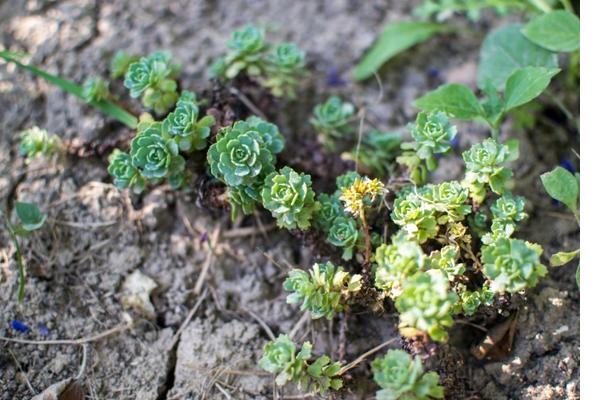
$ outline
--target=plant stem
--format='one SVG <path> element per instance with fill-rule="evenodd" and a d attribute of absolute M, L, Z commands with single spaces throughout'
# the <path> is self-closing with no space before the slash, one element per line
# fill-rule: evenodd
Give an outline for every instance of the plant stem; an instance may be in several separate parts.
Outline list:
<path fill-rule="evenodd" d="M 365 238 L 365 264 L 369 263 L 370 262 L 371 250 L 371 242 L 368 224 L 366 219 L 364 207 L 361 207 L 359 215 L 360 215 L 360 218 L 363 229 L 363 231 Z"/>
<path fill-rule="evenodd" d="M 17 295 L 18 301 L 21 302 L 24 298 L 26 277 L 21 248 L 16 235 L 12 226 L 8 218 L 8 211 L 5 216 L 5 225 L 11 239 L 15 247 L 15 255 L 19 270 L 19 285 Z"/>

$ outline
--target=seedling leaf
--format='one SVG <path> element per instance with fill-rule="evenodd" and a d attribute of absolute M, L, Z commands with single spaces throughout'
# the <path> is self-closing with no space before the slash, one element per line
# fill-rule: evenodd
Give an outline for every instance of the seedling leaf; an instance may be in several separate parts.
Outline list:
<path fill-rule="evenodd" d="M 487 80 L 490 79 L 498 91 L 503 90 L 507 80 L 516 70 L 530 66 L 537 67 L 543 67 L 549 69 L 553 69 L 558 67 L 558 62 L 557 55 L 535 44 L 526 38 L 521 32 L 522 25 L 518 24 L 512 24 L 493 31 L 487 36 L 482 45 L 480 55 L 480 62 L 478 72 L 477 83 L 480 88 L 483 88 Z"/>
<path fill-rule="evenodd" d="M 540 95 L 546 88 L 549 84 L 553 76 L 560 72 L 560 68 L 554 68 L 548 69 L 541 67 L 526 67 L 513 72 L 506 82 L 505 89 L 505 112 L 527 103 Z"/>
<path fill-rule="evenodd" d="M 413 46 L 426 40 L 434 34 L 440 32 L 448 30 L 448 26 L 441 24 L 418 22 L 396 22 L 387 25 L 376 42 L 362 59 L 357 67 L 353 70 L 353 76 L 355 80 L 360 81 L 372 76 L 383 64 L 401 52 Z"/>
<path fill-rule="evenodd" d="M 483 115 L 483 110 L 476 97 L 472 91 L 467 86 L 460 84 L 446 84 L 414 101 L 414 106 L 428 112 L 443 111 L 457 119 L 466 120 L 473 119 Z"/>
<path fill-rule="evenodd" d="M 572 260 L 580 254 L 580 249 L 577 249 L 577 250 L 569 252 L 559 252 L 552 255 L 550 259 L 550 265 L 553 267 L 563 266 Z"/>
<path fill-rule="evenodd" d="M 15 202 L 15 208 L 17 216 L 21 222 L 23 228 L 27 231 L 32 231 L 38 229 L 42 226 L 46 219 L 46 215 L 42 213 L 36 205 L 32 203 L 22 202 Z"/>
<path fill-rule="evenodd" d="M 73 82 L 51 74 L 46 72 L 31 65 L 21 63 L 16 57 L 20 56 L 16 53 L 4 51 L 0 51 L 0 57 L 8 62 L 12 62 L 20 68 L 24 69 L 44 79 L 50 83 L 75 96 L 86 102 L 83 87 Z M 108 116 L 116 119 L 130 128 L 135 129 L 137 125 L 137 118 L 114 103 L 106 100 L 90 101 L 87 103 L 92 105 Z"/>
<path fill-rule="evenodd" d="M 556 167 L 555 169 L 549 172 L 542 174 L 540 178 L 546 191 L 552 198 L 565 204 L 573 213 L 577 215 L 577 205 L 579 194 L 579 185 L 576 177 L 563 167 Z"/>
<path fill-rule="evenodd" d="M 580 45 L 580 22 L 578 17 L 572 13 L 564 10 L 556 10 L 549 13 L 541 15 L 531 20 L 522 30 L 523 35 L 534 43 L 546 49 L 557 52 L 571 52 L 579 49 Z"/>

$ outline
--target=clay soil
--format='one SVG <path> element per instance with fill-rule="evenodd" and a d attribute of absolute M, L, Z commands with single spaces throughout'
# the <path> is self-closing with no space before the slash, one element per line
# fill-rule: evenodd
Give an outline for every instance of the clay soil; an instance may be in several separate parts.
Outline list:
<path fill-rule="evenodd" d="M 36 202 L 48 215 L 46 226 L 23 243 L 30 273 L 24 303 L 16 302 L 17 268 L 12 256 L 15 251 L 5 231 L 0 231 L 0 336 L 41 341 L 70 338 L 90 338 L 110 330 L 109 335 L 86 343 L 28 344 L 0 341 L 0 400 L 28 399 L 59 383 L 66 385 L 77 376 L 76 385 L 89 399 L 275 399 L 299 394 L 292 386 L 276 390 L 272 379 L 258 368 L 257 362 L 271 331 L 276 335 L 298 328 L 298 336 L 315 342 L 315 352 L 339 355 L 341 336 L 345 362 L 397 335 L 394 313 L 374 314 L 360 310 L 330 322 L 306 322 L 296 306 L 287 305 L 280 286 L 290 266 L 307 267 L 333 254 L 319 239 L 272 229 L 270 216 L 263 212 L 232 223 L 227 210 L 218 204 L 219 189 L 199 172 L 190 192 L 174 192 L 160 185 L 138 196 L 113 188 L 106 170 L 108 151 L 124 144 L 132 132 L 49 84 L 3 63 L 0 67 L 0 199 L 3 207 L 15 200 Z M 248 112 L 236 99 L 220 99 L 206 72 L 209 61 L 224 51 L 230 32 L 247 23 L 270 23 L 277 38 L 298 43 L 307 53 L 311 75 L 294 102 L 257 98 L 257 106 L 280 127 L 289 144 L 281 158 L 288 164 L 311 173 L 319 190 L 331 189 L 336 174 L 352 167 L 337 156 L 322 152 L 307 121 L 315 103 L 336 92 L 367 108 L 371 122 L 385 130 L 398 130 L 417 115 L 410 102 L 443 82 L 460 82 L 474 87 L 478 50 L 486 31 L 507 21 L 487 13 L 477 24 L 456 17 L 454 22 L 469 32 L 437 37 L 397 58 L 381 71 L 382 93 L 374 79 L 361 86 L 349 83 L 349 72 L 388 21 L 409 20 L 415 1 L 373 0 L 294 1 L 290 0 L 204 1 L 11 0 L 0 3 L 0 44 L 6 49 L 26 51 L 35 65 L 79 82 L 92 75 L 108 76 L 107 65 L 117 49 L 140 54 L 167 48 L 183 66 L 180 86 L 231 105 L 231 115 Z M 416 347 L 404 339 L 392 345 L 422 352 L 428 367 L 440 373 L 449 399 L 579 399 L 579 292 L 574 279 L 576 263 L 551 271 L 541 283 L 499 317 L 517 316 L 513 351 L 498 360 L 477 361 L 468 351 L 482 337 L 478 329 L 466 324 L 456 324 L 449 345 Z M 567 160 L 577 167 L 578 133 L 549 97 L 543 97 L 535 110 L 536 126 L 521 128 L 513 118 L 503 126 L 503 138 L 516 137 L 521 141 L 521 157 L 515 166 L 515 192 L 527 197 L 530 217 L 518 235 L 541 244 L 546 254 L 579 247 L 578 223 L 544 193 L 538 175 Z M 39 160 L 26 164 L 18 154 L 18 132 L 36 124 L 58 134 L 70 145 L 70 154 L 63 160 Z M 475 124 L 459 124 L 457 152 L 441 160 L 434 181 L 461 176 L 463 165 L 459 152 L 488 135 L 484 128 Z M 137 270 L 157 283 L 150 297 L 153 309 L 145 314 L 124 306 L 126 278 Z M 346 389 L 332 399 L 374 399 L 375 387 L 366 361 L 346 376 Z M 577 115 L 578 94 L 560 97 Z M 207 274 L 199 290 L 194 290 L 205 266 Z M 113 84 L 114 92 L 128 99 L 120 84 Z M 26 331 L 15 330 L 14 320 L 24 323 Z M 205 241 L 215 240 L 212 254 Z M 560 85 L 551 88 L 555 95 L 563 90 Z"/>

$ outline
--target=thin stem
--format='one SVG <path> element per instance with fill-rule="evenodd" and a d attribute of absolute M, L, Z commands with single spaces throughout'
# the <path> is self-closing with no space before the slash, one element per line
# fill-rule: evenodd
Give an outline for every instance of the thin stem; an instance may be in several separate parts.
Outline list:
<path fill-rule="evenodd" d="M 371 250 L 371 242 L 368 224 L 367 223 L 364 207 L 361 207 L 359 215 L 363 229 L 363 231 L 365 238 L 365 263 L 369 263 L 370 262 Z"/>

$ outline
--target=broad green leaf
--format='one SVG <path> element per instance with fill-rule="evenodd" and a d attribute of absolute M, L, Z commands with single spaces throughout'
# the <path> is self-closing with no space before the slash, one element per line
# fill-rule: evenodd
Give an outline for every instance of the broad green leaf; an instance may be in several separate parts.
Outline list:
<path fill-rule="evenodd" d="M 418 99 L 413 102 L 414 106 L 428 112 L 439 111 L 443 111 L 458 119 L 466 120 L 473 119 L 482 115 L 483 110 L 476 97 L 472 91 L 467 86 L 460 84 L 446 84 Z"/>
<path fill-rule="evenodd" d="M 517 70 L 510 76 L 506 82 L 505 89 L 505 111 L 512 109 L 527 103 L 540 95 L 547 87 L 554 76 L 560 72 L 560 68 L 547 69 L 543 67 L 527 67 Z"/>
<path fill-rule="evenodd" d="M 553 267 L 563 266 L 572 260 L 580 254 L 580 249 L 570 252 L 559 252 L 552 255 L 550 259 L 550 265 Z"/>
<path fill-rule="evenodd" d="M 520 140 L 512 138 L 514 139 L 508 139 L 505 144 L 508 146 L 509 152 L 509 156 L 506 161 L 508 162 L 512 162 L 518 159 L 519 157 L 519 141 Z"/>
<path fill-rule="evenodd" d="M 552 69 L 558 67 L 558 60 L 557 55 L 535 44 L 527 39 L 521 32 L 522 25 L 518 24 L 512 24 L 500 28 L 490 33 L 485 39 L 482 45 L 480 55 L 480 63 L 478 69 L 477 83 L 480 88 L 483 88 L 487 80 L 491 80 L 497 90 L 502 91 L 508 78 L 517 70 L 523 68 L 531 66 Z"/>
<path fill-rule="evenodd" d="M 557 52 L 571 52 L 579 49 L 580 45 L 580 22 L 578 17 L 569 11 L 563 10 L 557 10 L 541 15 L 533 19 L 522 29 L 522 33 L 532 42 L 546 49 Z"/>
<path fill-rule="evenodd" d="M 542 174 L 540 178 L 541 178 L 543 185 L 549 195 L 556 200 L 565 204 L 571 211 L 577 215 L 577 205 L 579 194 L 579 185 L 576 177 L 564 168 L 560 166 L 549 172 Z"/>
<path fill-rule="evenodd" d="M 395 22 L 387 25 L 380 36 L 360 62 L 353 72 L 354 79 L 358 81 L 366 79 L 375 73 L 383 64 L 396 55 L 405 50 L 413 46 L 426 40 L 431 36 L 436 33 L 448 30 L 446 25 L 422 22 Z"/>
<path fill-rule="evenodd" d="M 13 63 L 19 67 L 28 71 L 44 79 L 50 83 L 75 96 L 84 101 L 83 87 L 73 82 L 51 74 L 44 71 L 33 66 L 21 63 L 17 58 L 21 55 L 16 53 L 4 51 L 0 51 L 0 58 Z M 108 116 L 116 119 L 130 128 L 135 129 L 137 125 L 137 118 L 125 110 L 114 103 L 106 100 L 87 102 L 91 105 L 95 107 Z"/>
<path fill-rule="evenodd" d="M 15 202 L 15 208 L 17 216 L 21 222 L 23 228 L 27 231 L 32 231 L 37 229 L 41 227 L 46 219 L 46 215 L 42 213 L 36 205 L 32 203 L 22 202 Z"/>

